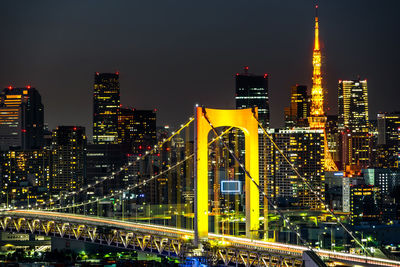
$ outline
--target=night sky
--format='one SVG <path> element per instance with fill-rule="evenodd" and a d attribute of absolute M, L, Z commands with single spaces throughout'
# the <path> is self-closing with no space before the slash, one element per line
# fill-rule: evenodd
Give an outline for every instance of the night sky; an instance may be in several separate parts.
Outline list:
<path fill-rule="evenodd" d="M 193 112 L 193 105 L 197 103 L 216 108 L 234 108 L 235 73 L 240 72 L 243 66 L 248 65 L 251 72 L 258 74 L 269 73 L 271 117 L 273 127 L 281 126 L 283 121 L 283 108 L 288 105 L 291 85 L 298 83 L 310 86 L 312 69 L 311 63 L 314 19 L 314 1 L 310 0 L 156 0 L 75 0 L 24 1 L 2 0 L 0 6 L 0 87 L 21 87 L 30 84 L 39 90 L 45 107 L 45 119 L 51 129 L 59 125 L 82 125 L 87 127 L 88 136 L 92 135 L 92 90 L 95 72 L 120 72 L 121 98 L 122 105 L 143 109 L 158 109 L 158 124 L 178 125 L 186 120 Z M 324 78 L 328 92 L 327 103 L 330 114 L 337 112 L 337 81 L 341 79 L 368 78 L 370 118 L 375 118 L 378 111 L 389 111 L 400 110 L 399 100 L 400 24 L 400 0 L 379 1 L 359 0 L 321 0 L 319 4 L 320 32 L 324 58 Z"/>

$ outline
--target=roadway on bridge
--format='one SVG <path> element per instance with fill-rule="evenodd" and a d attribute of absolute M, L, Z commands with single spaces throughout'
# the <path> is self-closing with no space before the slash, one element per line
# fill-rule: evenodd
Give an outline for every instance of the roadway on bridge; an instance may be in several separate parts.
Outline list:
<path fill-rule="evenodd" d="M 80 215 L 54 212 L 31 210 L 11 210 L 1 212 L 2 215 L 14 217 L 25 217 L 50 220 L 55 220 L 107 227 L 113 227 L 126 230 L 137 231 L 144 233 L 155 234 L 173 237 L 179 237 L 184 239 L 193 238 L 194 234 L 192 230 L 179 229 L 170 227 L 130 222 L 98 217 Z M 297 256 L 301 255 L 304 251 L 310 249 L 304 246 L 292 245 L 238 237 L 222 235 L 218 235 L 210 233 L 209 239 L 217 241 L 221 241 L 222 246 L 242 247 L 254 250 L 261 250 Z M 323 250 L 314 250 L 320 257 L 327 258 L 333 261 L 338 261 L 355 264 L 374 266 L 393 266 L 400 267 L 400 261 L 396 261 L 353 254 Z"/>

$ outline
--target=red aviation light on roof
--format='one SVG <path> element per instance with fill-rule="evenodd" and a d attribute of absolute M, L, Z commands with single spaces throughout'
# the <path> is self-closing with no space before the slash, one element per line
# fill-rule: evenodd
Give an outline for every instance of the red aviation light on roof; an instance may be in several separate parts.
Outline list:
<path fill-rule="evenodd" d="M 11 85 L 7 88 L 10 90 L 13 88 Z"/>
<path fill-rule="evenodd" d="M 98 76 L 99 74 L 99 72 L 94 73 Z"/>
<path fill-rule="evenodd" d="M 76 131 L 77 129 L 77 127 L 73 127 L 73 130 Z"/>
<path fill-rule="evenodd" d="M 31 85 L 27 85 L 27 89 L 31 89 Z"/>
<path fill-rule="evenodd" d="M 264 78 L 267 78 L 268 76 L 267 72 L 265 75 L 264 73 Z"/>
<path fill-rule="evenodd" d="M 118 70 L 115 74 L 118 75 L 120 74 Z"/>

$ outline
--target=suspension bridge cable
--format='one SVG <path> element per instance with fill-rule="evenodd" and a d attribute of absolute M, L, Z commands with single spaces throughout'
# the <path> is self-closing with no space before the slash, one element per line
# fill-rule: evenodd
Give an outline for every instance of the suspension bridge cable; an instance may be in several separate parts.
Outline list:
<path fill-rule="evenodd" d="M 67 192 L 66 194 L 55 197 L 55 199 L 50 199 L 50 202 L 58 201 L 62 199 L 63 198 L 72 196 L 83 192 L 105 181 L 113 178 L 114 176 L 119 174 L 126 169 L 135 164 L 146 157 L 156 152 L 158 148 L 163 146 L 165 143 L 170 141 L 184 129 L 190 125 L 194 120 L 194 117 L 190 117 L 188 121 L 186 123 L 182 124 L 178 130 L 172 132 L 172 133 L 168 138 L 164 138 L 164 139 L 154 146 L 152 150 L 146 152 L 143 156 L 139 157 L 134 161 L 128 163 L 121 167 L 116 171 L 113 171 L 110 175 L 104 176 L 97 180 L 93 183 L 79 189 L 80 190 Z M 46 205 L 45 201 L 44 203 L 40 204 L 41 205 Z"/>
<path fill-rule="evenodd" d="M 304 239 L 298 231 L 296 227 L 289 220 L 278 208 L 274 201 L 263 191 L 261 187 L 252 177 L 245 167 L 240 161 L 238 158 L 229 147 L 218 133 L 217 131 L 210 121 L 206 113 L 206 110 L 203 106 L 202 111 L 204 116 L 207 122 L 208 122 L 217 138 L 220 140 L 223 145 L 229 152 L 234 159 L 239 165 L 240 167 L 251 180 L 253 183 L 258 189 L 261 194 L 268 199 L 269 202 L 273 203 L 272 206 L 280 215 L 284 220 L 288 226 L 298 237 L 301 242 L 307 247 L 311 250 L 313 251 L 313 249 L 311 245 Z M 254 114 L 254 109 L 253 112 Z"/>
<path fill-rule="evenodd" d="M 194 156 L 194 152 L 181 161 L 172 166 L 158 174 L 140 183 L 133 185 L 121 190 L 116 191 L 106 196 L 96 198 L 95 200 L 90 200 L 85 202 L 69 205 L 63 207 L 59 207 L 46 209 L 42 209 L 40 210 L 51 211 L 72 208 L 83 206 L 95 203 L 115 196 L 121 195 L 125 192 L 145 185 L 149 182 L 161 176 L 166 173 L 182 164 Z M 233 127 L 229 127 L 229 128 L 222 132 L 221 135 L 222 136 L 228 133 Z M 210 145 L 219 139 L 215 138 L 208 143 L 208 145 Z"/>
<path fill-rule="evenodd" d="M 262 125 L 255 116 L 254 117 L 257 122 L 259 126 L 263 131 L 264 135 L 266 135 L 273 145 L 278 151 L 296 174 L 304 183 L 307 187 L 325 207 L 325 210 L 333 216 L 339 224 L 353 239 L 357 244 L 361 246 L 365 253 L 371 254 L 362 244 L 355 236 L 352 231 L 351 231 L 341 222 L 340 217 L 337 216 L 333 211 L 334 210 L 329 209 L 329 205 L 324 201 L 320 195 L 320 192 L 315 190 L 312 185 L 308 182 L 306 178 L 301 175 L 297 169 L 293 164 L 286 156 L 283 152 L 274 141 L 273 139 L 268 133 Z"/>
<path fill-rule="evenodd" d="M 145 185 L 155 179 L 156 179 L 161 176 L 173 169 L 177 167 L 186 161 L 194 156 L 194 154 L 191 154 L 191 155 L 185 158 L 184 160 L 180 161 L 166 170 L 161 172 L 158 174 L 146 180 L 127 187 L 123 189 L 119 190 L 102 197 L 97 197 L 96 199 L 76 204 L 69 205 L 62 207 L 51 208 L 42 210 L 49 211 L 72 208 L 83 206 L 90 204 L 96 203 L 103 200 L 124 194 L 126 192 Z"/>

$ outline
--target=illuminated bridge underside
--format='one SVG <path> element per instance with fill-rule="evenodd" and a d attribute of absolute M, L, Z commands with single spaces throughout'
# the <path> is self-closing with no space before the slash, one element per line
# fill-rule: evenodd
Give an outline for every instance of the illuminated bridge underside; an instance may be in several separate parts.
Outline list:
<path fill-rule="evenodd" d="M 198 254 L 192 244 L 193 231 L 184 230 L 160 226 L 140 224 L 115 220 L 62 213 L 18 210 L 0 213 L 0 225 L 2 231 L 28 233 L 75 240 L 125 249 L 141 251 L 161 255 L 180 258 L 185 258 Z M 225 237 L 210 234 L 208 239 L 218 241 L 225 238 L 224 246 L 211 246 L 207 243 L 203 243 L 205 251 L 201 256 L 205 256 L 215 264 L 221 264 L 227 266 L 239 264 L 246 266 L 302 266 L 301 252 L 292 252 L 270 248 L 256 249 L 249 244 L 249 240 L 240 238 L 232 244 L 231 239 L 235 237 Z"/>
<path fill-rule="evenodd" d="M 2 231 L 31 233 L 41 235 L 51 236 L 77 240 L 115 247 L 174 257 L 184 258 L 199 254 L 192 244 L 193 231 L 153 225 L 149 225 L 102 218 L 62 213 L 24 210 L 15 210 L 0 213 L 0 226 Z M 204 251 L 201 255 L 206 257 L 215 264 L 229 266 L 239 264 L 246 266 L 300 266 L 302 262 L 302 253 L 309 249 L 303 246 L 283 244 L 230 236 L 224 236 L 209 233 L 209 242 L 214 242 L 220 245 L 211 245 L 207 242 L 203 242 Z M 395 266 L 400 267 L 400 262 L 396 261 L 325 250 L 317 250 L 317 254 L 321 257 L 336 262 L 343 262 L 361 265 L 365 264 L 379 266 Z"/>

